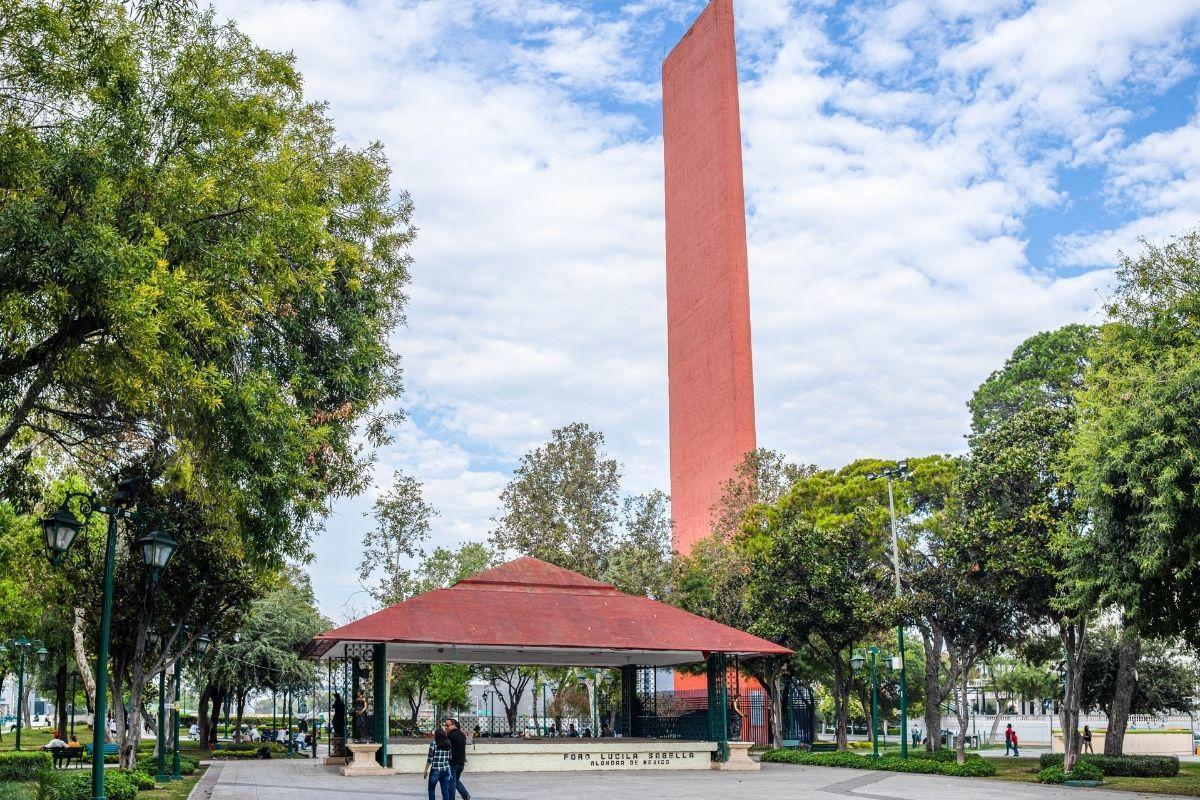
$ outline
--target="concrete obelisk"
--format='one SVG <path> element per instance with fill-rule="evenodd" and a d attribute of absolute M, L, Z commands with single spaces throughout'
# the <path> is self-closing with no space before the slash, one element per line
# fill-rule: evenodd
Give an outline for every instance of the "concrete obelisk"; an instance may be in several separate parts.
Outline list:
<path fill-rule="evenodd" d="M 662 67 L 665 165 L 669 407 L 672 512 L 675 522 L 674 547 L 686 554 L 694 542 L 711 533 L 711 512 L 721 489 L 745 454 L 756 447 L 745 213 L 739 107 L 732 0 L 712 0 L 668 56 Z"/>

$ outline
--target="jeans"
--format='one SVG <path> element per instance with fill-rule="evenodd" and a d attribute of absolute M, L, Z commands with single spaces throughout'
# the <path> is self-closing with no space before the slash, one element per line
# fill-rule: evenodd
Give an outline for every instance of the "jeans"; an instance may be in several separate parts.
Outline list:
<path fill-rule="evenodd" d="M 456 789 L 464 800 L 469 800 L 470 795 L 468 789 L 461 783 L 461 775 L 466 764 L 451 764 L 451 768 L 453 775 L 453 783 L 451 790 L 452 795 Z"/>
<path fill-rule="evenodd" d="M 451 800 L 454 794 L 454 776 L 449 770 L 441 769 L 431 769 L 427 787 L 429 800 L 435 800 L 435 786 L 440 784 L 441 790 L 441 800 Z"/>

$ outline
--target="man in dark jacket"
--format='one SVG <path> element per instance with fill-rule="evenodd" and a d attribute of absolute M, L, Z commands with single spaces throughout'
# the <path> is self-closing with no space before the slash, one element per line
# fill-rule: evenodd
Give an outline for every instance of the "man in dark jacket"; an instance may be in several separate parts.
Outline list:
<path fill-rule="evenodd" d="M 455 787 L 463 800 L 470 800 L 470 793 L 461 781 L 461 777 L 466 761 L 466 736 L 456 719 L 450 717 L 444 723 L 451 746 L 450 765 Z"/>

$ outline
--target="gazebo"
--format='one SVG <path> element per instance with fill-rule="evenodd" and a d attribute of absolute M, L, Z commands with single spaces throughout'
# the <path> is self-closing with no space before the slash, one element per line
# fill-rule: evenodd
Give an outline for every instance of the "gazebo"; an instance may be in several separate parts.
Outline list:
<path fill-rule="evenodd" d="M 444 588 L 427 592 L 315 637 L 304 649 L 303 656 L 320 660 L 342 659 L 350 665 L 356 686 L 364 661 L 371 664 L 374 744 L 352 746 L 353 751 L 375 752 L 374 771 L 420 772 L 424 762 L 424 743 L 388 743 L 387 663 L 451 663 L 619 668 L 621 672 L 621 714 L 626 726 L 621 737 L 600 739 L 554 739 L 475 743 L 472 768 L 500 770 L 674 768 L 756 768 L 736 742 L 731 753 L 728 697 L 730 658 L 791 654 L 787 648 L 652 599 L 622 593 L 614 587 L 532 557 L 521 557 Z M 702 663 L 707 667 L 706 737 L 688 737 L 644 723 L 635 686 L 637 669 Z M 670 743 L 651 737 L 670 736 Z"/>

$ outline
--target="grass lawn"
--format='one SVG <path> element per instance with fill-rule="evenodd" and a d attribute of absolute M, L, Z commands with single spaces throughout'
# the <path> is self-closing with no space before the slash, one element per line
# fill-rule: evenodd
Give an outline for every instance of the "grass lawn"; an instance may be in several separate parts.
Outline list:
<path fill-rule="evenodd" d="M 1196 797 L 1200 797 L 1200 763 L 1186 762 L 1180 764 L 1180 772 L 1177 776 L 1169 778 L 1141 777 L 1105 777 L 1102 788 L 1135 792 L 1170 794 Z M 1005 758 L 993 759 L 998 773 L 991 779 L 1025 782 L 1035 782 L 1038 769 L 1038 758 Z"/>

